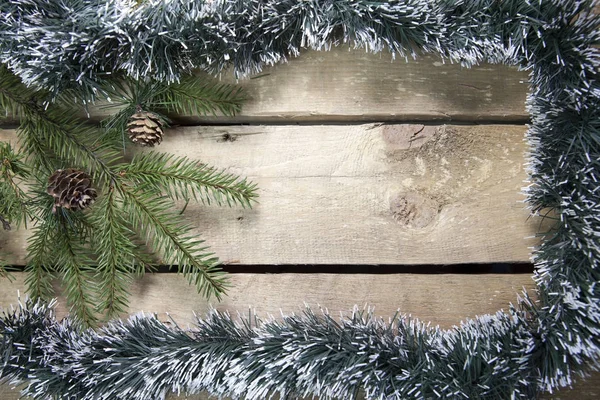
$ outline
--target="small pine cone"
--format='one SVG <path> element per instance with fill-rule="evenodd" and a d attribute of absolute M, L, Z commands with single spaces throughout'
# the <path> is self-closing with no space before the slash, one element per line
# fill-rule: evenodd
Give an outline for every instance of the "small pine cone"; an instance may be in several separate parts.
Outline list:
<path fill-rule="evenodd" d="M 139 107 L 137 112 L 131 116 L 127 125 L 127 129 L 130 140 L 135 143 L 139 144 L 143 146 L 148 146 L 152 147 L 157 144 L 161 144 L 163 133 L 163 124 L 158 115 L 150 112 L 142 111 Z"/>
<path fill-rule="evenodd" d="M 47 193 L 55 198 L 54 213 L 57 207 L 61 207 L 73 210 L 81 210 L 89 206 L 94 201 L 97 196 L 96 190 L 91 187 L 91 177 L 85 172 L 73 168 L 69 168 L 64 170 L 60 169 L 56 171 L 48 180 L 48 184 Z"/>

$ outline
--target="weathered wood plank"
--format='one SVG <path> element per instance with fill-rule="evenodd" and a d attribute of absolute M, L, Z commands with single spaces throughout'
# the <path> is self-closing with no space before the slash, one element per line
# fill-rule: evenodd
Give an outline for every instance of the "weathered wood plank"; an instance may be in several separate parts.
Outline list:
<path fill-rule="evenodd" d="M 233 286 L 221 302 L 209 304 L 181 275 L 167 273 L 157 274 L 149 274 L 135 283 L 131 290 L 129 313 L 143 311 L 156 313 L 161 320 L 168 321 L 166 313 L 178 323 L 186 326 L 193 322 L 193 311 L 201 316 L 213 308 L 248 315 L 251 306 L 260 317 L 279 316 L 281 312 L 288 314 L 301 311 L 305 302 L 313 307 L 322 306 L 338 316 L 339 312 L 350 312 L 355 305 L 373 307 L 376 315 L 387 318 L 393 316 L 398 310 L 435 325 L 447 328 L 466 318 L 507 308 L 510 303 L 515 301 L 522 288 L 533 288 L 534 283 L 530 275 L 490 274 L 481 275 L 459 274 L 266 274 L 231 274 L 230 279 Z M 15 280 L 12 284 L 5 280 L 0 280 L 0 307 L 5 308 L 17 302 L 17 293 L 25 294 L 24 273 L 15 273 Z M 60 298 L 57 314 L 61 319 L 67 312 L 64 299 Z"/>
<path fill-rule="evenodd" d="M 258 119 L 267 121 L 288 120 L 294 121 L 345 120 L 388 121 L 423 120 L 462 121 L 490 120 L 521 121 L 528 116 L 524 107 L 527 90 L 527 72 L 519 72 L 515 67 L 483 65 L 469 70 L 458 65 L 442 64 L 436 56 L 424 56 L 415 61 L 392 60 L 391 55 L 385 53 L 376 55 L 340 47 L 328 52 L 307 51 L 290 63 L 277 65 L 267 69 L 255 79 L 239 81 L 250 97 L 237 121 L 246 122 Z"/>
<path fill-rule="evenodd" d="M 189 205 L 185 214 L 223 262 L 247 264 L 430 264 L 529 261 L 530 249 L 537 241 L 529 238 L 538 231 L 539 219 L 529 219 L 520 192 L 526 178 L 523 167 L 526 148 L 523 126 L 477 126 L 362 125 L 358 126 L 258 126 L 192 127 L 170 130 L 159 150 L 178 155 L 184 155 L 251 178 L 260 186 L 260 203 L 252 210 Z M 25 231 L 0 232 L 0 249 L 12 264 L 24 264 Z M 0 140 L 14 137 L 12 131 L 0 131 Z"/>
<path fill-rule="evenodd" d="M 529 117 L 525 109 L 525 101 L 528 88 L 528 74 L 513 67 L 498 65 L 483 65 L 468 69 L 456 64 L 443 64 L 439 58 L 431 55 L 425 55 L 416 60 L 392 60 L 391 55 L 383 53 L 375 55 L 359 50 L 351 50 L 340 47 L 329 52 L 307 51 L 288 63 L 266 68 L 263 72 L 252 78 L 239 80 L 239 85 L 245 89 L 248 99 L 239 115 L 233 118 L 220 116 L 196 117 L 177 117 L 182 121 L 193 124 L 205 122 L 236 123 L 306 122 L 381 121 L 490 121 L 523 122 Z M 106 114 L 107 110 L 93 109 L 92 116 L 96 118 Z M 234 83 L 233 74 L 227 72 L 222 75 L 225 82 Z"/>
<path fill-rule="evenodd" d="M 319 304 L 336 314 L 340 311 L 350 311 L 355 304 L 362 306 L 368 304 L 375 307 L 375 314 L 388 318 L 398 310 L 447 328 L 466 318 L 506 308 L 510 302 L 514 302 L 522 287 L 529 289 L 533 287 L 532 278 L 526 275 L 415 275 L 411 274 L 381 275 L 287 274 L 236 274 L 231 276 L 234 286 L 230 294 L 215 308 L 247 315 L 250 306 L 261 316 L 269 314 L 278 316 L 281 311 L 287 314 L 301 310 L 303 302 L 315 306 Z M 153 274 L 145 277 L 135 284 L 132 292 L 130 312 L 144 311 L 155 312 L 161 320 L 167 320 L 166 312 L 180 325 L 185 326 L 193 321 L 192 309 L 202 315 L 209 309 L 209 305 L 189 287 L 182 277 L 172 274 Z M 594 399 L 600 391 L 600 377 L 597 373 L 590 381 L 575 384 L 575 389 L 544 396 L 545 399 Z M 0 307 L 5 308 L 16 301 L 17 290 L 24 291 L 23 274 L 17 272 L 15 282 L 0 281 Z M 0 399 L 16 400 L 19 396 L 6 385 L 0 385 Z M 65 316 L 64 300 L 60 300 L 58 315 Z M 207 396 L 189 396 L 188 400 L 206 400 Z"/>

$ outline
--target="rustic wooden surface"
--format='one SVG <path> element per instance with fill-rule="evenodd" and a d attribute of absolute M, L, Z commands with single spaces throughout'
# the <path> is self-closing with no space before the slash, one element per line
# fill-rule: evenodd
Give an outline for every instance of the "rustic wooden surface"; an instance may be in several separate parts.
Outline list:
<path fill-rule="evenodd" d="M 248 98 L 241 113 L 235 117 L 211 116 L 179 116 L 179 120 L 192 124 L 208 122 L 227 123 L 273 123 L 371 121 L 377 122 L 386 121 L 485 122 L 524 123 L 529 116 L 525 109 L 525 101 L 528 88 L 528 73 L 513 67 L 498 65 L 482 65 L 468 70 L 456 64 L 444 64 L 436 56 L 426 55 L 416 60 L 393 59 L 386 53 L 375 55 L 340 47 L 328 52 L 306 51 L 288 63 L 265 68 L 263 72 L 248 79 L 237 81 L 240 86 L 244 88 Z M 94 108 L 90 114 L 97 120 L 112 110 Z M 222 81 L 229 83 L 237 83 L 230 72 L 223 72 Z"/>
<path fill-rule="evenodd" d="M 444 64 L 436 56 L 426 55 L 416 60 L 392 59 L 391 55 L 384 53 L 377 55 L 369 54 L 362 50 L 351 50 L 341 47 L 328 52 L 307 51 L 288 63 L 269 67 L 253 78 L 239 81 L 249 98 L 241 114 L 233 118 L 214 117 L 186 118 L 187 123 L 207 122 L 242 122 L 247 123 L 349 121 L 405 121 L 424 120 L 441 122 L 462 121 L 497 121 L 522 123 L 529 118 L 525 108 L 525 101 L 528 88 L 528 74 L 513 67 L 497 65 L 482 65 L 468 70 L 456 64 Z M 223 80 L 230 83 L 235 82 L 231 73 L 223 73 Z"/>
<path fill-rule="evenodd" d="M 340 312 L 350 312 L 355 305 L 373 307 L 376 315 L 385 318 L 393 316 L 397 310 L 446 329 L 465 319 L 507 308 L 510 303 L 515 303 L 519 293 L 534 286 L 531 276 L 524 274 L 511 275 L 507 274 L 466 275 L 460 274 L 238 274 L 230 274 L 232 288 L 220 303 L 214 301 L 210 304 L 196 293 L 181 275 L 166 273 L 148 275 L 136 282 L 131 291 L 129 313 L 142 311 L 156 313 L 161 320 L 168 321 L 167 313 L 179 324 L 186 326 L 194 321 L 193 312 L 201 316 L 213 307 L 222 311 L 228 310 L 234 315 L 238 312 L 246 316 L 251 308 L 262 318 L 301 311 L 304 303 L 316 308 L 321 307 L 338 316 Z M 15 273 L 15 282 L 9 287 L 5 285 L 0 293 L 0 307 L 5 308 L 17 302 L 18 293 L 25 294 L 24 273 Z M 67 312 L 64 299 L 60 298 L 56 316 L 63 318 Z"/>
<path fill-rule="evenodd" d="M 527 261 L 529 241 L 523 239 L 537 230 L 537 222 L 527 219 L 518 191 L 524 184 L 524 126 L 436 127 L 437 123 L 526 123 L 528 116 L 524 108 L 528 75 L 510 67 L 485 65 L 468 70 L 456 65 L 443 65 L 435 57 L 425 56 L 416 61 L 392 60 L 388 54 L 370 55 L 362 51 L 339 48 L 327 53 L 307 51 L 290 63 L 268 68 L 260 75 L 240 82 L 250 98 L 238 117 L 182 117 L 181 122 L 251 123 L 255 126 L 188 127 L 171 130 L 159 150 L 187 155 L 252 178 L 261 186 L 260 204 L 253 210 L 188 207 L 188 214 L 213 248 L 226 263 L 265 264 L 325 263 L 342 265 L 352 263 L 388 263 L 397 264 L 505 261 Z M 232 277 L 236 287 L 218 308 L 246 312 L 251 306 L 261 315 L 297 311 L 303 302 L 328 307 L 331 312 L 347 311 L 355 304 L 370 304 L 378 315 L 389 316 L 397 309 L 446 328 L 462 319 L 506 307 L 522 286 L 532 287 L 531 277 L 523 275 L 413 275 L 239 274 Z M 209 306 L 175 275 L 156 275 L 143 278 L 132 290 L 131 312 L 144 311 L 170 314 L 183 325 L 191 321 L 191 310 L 205 312 Z M 600 379 L 597 374 L 592 380 L 546 399 L 594 399 L 600 394 Z M 15 262 L 23 263 L 23 238 L 1 237 L 0 252 L 10 251 Z M 0 282 L 0 307 L 15 301 L 17 288 L 23 289 L 23 277 L 19 273 L 16 285 Z M 428 124 L 399 126 L 351 125 L 362 122 L 412 122 Z M 19 396 L 0 385 L 0 399 L 13 400 Z M 1 131 L 0 140 L 13 132 Z M 203 394 L 189 399 L 205 400 Z M 278 124 L 282 126 L 261 126 L 256 124 Z M 93 110 L 96 119 L 102 112 Z"/>
<path fill-rule="evenodd" d="M 520 191 L 526 178 L 524 170 L 524 127 L 507 125 L 461 126 L 386 125 L 369 124 L 344 126 L 253 126 L 189 127 L 170 130 L 159 150 L 196 159 L 253 179 L 260 187 L 260 203 L 251 210 L 219 208 L 189 204 L 186 214 L 217 255 L 226 263 L 257 264 L 431 264 L 529 261 L 530 248 L 538 241 L 526 238 L 536 234 L 540 220 L 528 217 Z M 0 232 L 0 247 L 10 263 L 24 264 L 25 232 Z M 13 136 L 14 131 L 0 131 L 0 140 Z"/>

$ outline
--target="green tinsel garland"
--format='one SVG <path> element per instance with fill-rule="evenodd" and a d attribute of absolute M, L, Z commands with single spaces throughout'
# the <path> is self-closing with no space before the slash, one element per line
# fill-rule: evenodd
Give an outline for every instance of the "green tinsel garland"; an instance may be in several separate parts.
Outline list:
<path fill-rule="evenodd" d="M 265 322 L 235 321 L 226 314 L 212 313 L 190 332 L 168 327 L 151 316 L 136 316 L 125 322 L 115 321 L 98 331 L 78 332 L 68 320 L 56 322 L 51 306 L 30 303 L 0 320 L 2 364 L 0 376 L 14 383 L 27 383 L 23 393 L 38 399 L 159 399 L 170 391 L 192 393 L 206 390 L 215 395 L 262 399 L 278 392 L 284 398 L 316 395 L 322 398 L 353 398 L 361 387 L 371 399 L 467 398 L 472 399 L 533 398 L 538 393 L 570 385 L 575 377 L 600 366 L 600 296 L 599 275 L 600 231 L 600 84 L 600 17 L 592 11 L 599 3 L 593 0 L 410 0 L 381 2 L 361 0 L 320 0 L 148 1 L 138 5 L 126 0 L 98 1 L 21 0 L 0 2 L 0 60 L 28 84 L 58 93 L 75 89 L 83 102 L 95 97 L 106 74 L 122 71 L 134 77 L 175 81 L 191 67 L 217 72 L 231 65 L 240 76 L 259 71 L 264 64 L 272 64 L 298 54 L 300 48 L 328 49 L 331 45 L 345 43 L 377 52 L 385 49 L 403 57 L 429 51 L 468 66 L 487 61 L 513 64 L 529 70 L 531 89 L 527 104 L 533 120 L 527 136 L 533 148 L 529 166 L 533 184 L 526 190 L 532 211 L 551 210 L 559 217 L 556 226 L 535 254 L 538 303 L 525 299 L 507 313 L 483 316 L 445 332 L 401 316 L 387 323 L 359 311 L 340 321 L 306 310 L 305 314 Z"/>

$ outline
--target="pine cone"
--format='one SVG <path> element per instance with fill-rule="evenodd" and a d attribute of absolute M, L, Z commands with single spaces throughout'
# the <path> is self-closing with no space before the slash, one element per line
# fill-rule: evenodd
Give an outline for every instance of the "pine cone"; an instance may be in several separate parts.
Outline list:
<path fill-rule="evenodd" d="M 73 168 L 69 168 L 64 170 L 60 169 L 56 171 L 48 180 L 48 184 L 47 193 L 54 197 L 55 203 L 53 211 L 56 212 L 56 207 L 61 207 L 75 211 L 83 209 L 89 206 L 94 201 L 97 196 L 96 190 L 91 187 L 91 177 L 85 172 Z"/>
<path fill-rule="evenodd" d="M 161 144 L 163 133 L 163 124 L 158 115 L 153 113 L 144 111 L 138 108 L 137 112 L 131 116 L 127 125 L 127 129 L 130 140 L 143 146 L 148 146 L 152 147 L 157 144 Z"/>

